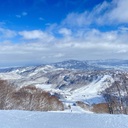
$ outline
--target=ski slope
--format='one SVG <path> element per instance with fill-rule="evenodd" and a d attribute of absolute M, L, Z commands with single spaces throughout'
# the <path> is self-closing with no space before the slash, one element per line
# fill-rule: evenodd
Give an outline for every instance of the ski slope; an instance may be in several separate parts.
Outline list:
<path fill-rule="evenodd" d="M 11 110 L 13 111 L 7 110 L 1 110 L 0 113 L 0 128 L 127 128 L 128 126 L 128 116 L 126 115 L 114 115 L 96 114 L 90 114 L 81 113 L 77 113 L 53 112 L 35 112 L 25 111 L 21 111 Z"/>
<path fill-rule="evenodd" d="M 93 82 L 87 85 L 77 89 L 71 92 L 73 93 L 67 96 L 67 100 L 74 101 L 85 101 L 87 103 L 92 104 L 96 103 L 94 104 L 105 102 L 105 101 L 103 97 L 100 92 L 102 92 L 102 90 L 105 90 L 108 86 L 107 80 L 110 80 L 112 84 L 113 80 L 111 77 L 112 76 L 106 75 L 102 76 L 104 77 L 98 77 L 100 78 L 93 81 Z"/>

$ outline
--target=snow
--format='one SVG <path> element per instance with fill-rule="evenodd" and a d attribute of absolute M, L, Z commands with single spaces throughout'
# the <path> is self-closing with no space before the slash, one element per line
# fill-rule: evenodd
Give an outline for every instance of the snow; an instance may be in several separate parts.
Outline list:
<path fill-rule="evenodd" d="M 90 111 L 85 111 L 85 110 L 78 106 L 74 106 L 72 105 L 70 110 L 72 111 L 70 112 L 77 113 L 94 113 Z"/>
<path fill-rule="evenodd" d="M 47 81 L 50 79 L 49 76 L 47 76 L 50 72 L 51 73 L 54 71 L 60 70 L 60 68 L 56 68 L 52 66 L 46 65 L 48 66 L 43 66 L 35 68 L 28 68 L 19 69 L 9 72 L 4 73 L 0 73 L 0 78 L 5 79 L 9 79 L 13 83 L 20 87 L 31 85 L 33 85 L 46 91 L 50 92 L 51 95 L 58 94 L 58 96 L 62 102 L 63 100 L 64 104 L 66 104 L 70 101 L 72 101 L 72 103 L 75 103 L 76 101 L 80 101 L 90 105 L 95 104 L 101 103 L 105 103 L 106 102 L 104 98 L 101 93 L 104 90 L 112 84 L 114 80 L 113 79 L 110 73 L 103 74 L 101 73 L 95 78 L 83 86 L 78 87 L 74 88 L 75 87 L 70 88 L 71 86 L 69 88 L 63 89 L 56 88 L 57 85 L 53 83 L 51 84 L 47 84 Z M 65 82 L 63 79 L 65 75 L 63 72 L 58 72 L 60 73 L 59 78 L 61 79 L 57 79 L 59 84 L 62 85 L 61 81 Z M 75 109 L 72 104 L 69 106 L 73 107 L 72 111 L 75 111 L 79 109 L 75 107 Z M 89 75 L 92 75 L 89 72 L 88 77 L 92 77 Z M 74 77 L 73 75 L 70 76 Z M 78 74 L 81 75 L 81 74 L 82 73 Z M 62 68 L 61 70 L 63 70 Z M 70 109 L 69 111 L 71 111 Z M 25 72 L 27 73 L 24 73 Z M 48 71 L 48 74 L 47 73 Z"/>
<path fill-rule="evenodd" d="M 78 113 L 74 113 L 52 112 L 33 112 L 27 111 L 7 110 L 1 110 L 0 113 L 0 128 L 127 128 L 128 126 L 128 116 L 126 115 L 116 115 L 98 114 L 92 114 Z"/>
<path fill-rule="evenodd" d="M 108 81 L 111 81 L 112 84 L 113 80 L 111 76 L 109 75 L 105 75 L 103 76 L 99 76 L 99 78 L 95 80 L 94 80 L 89 84 L 84 86 L 71 91 L 70 89 L 64 90 L 62 90 L 54 88 L 54 85 L 50 84 L 38 84 L 39 80 L 38 82 L 37 79 L 34 81 L 30 81 L 26 82 L 25 81 L 23 85 L 28 85 L 31 83 L 29 82 L 34 83 L 35 81 L 35 86 L 38 88 L 40 88 L 51 93 L 52 94 L 56 93 L 61 95 L 63 97 L 61 97 L 64 102 L 67 103 L 68 101 L 72 101 L 74 103 L 77 101 L 81 101 L 86 103 L 89 104 L 95 104 L 102 103 L 106 102 L 104 98 L 100 93 L 100 91 L 101 91 L 107 88 L 109 83 Z M 44 80 L 41 81 L 45 81 L 45 77 Z M 43 79 L 43 77 L 40 78 Z M 71 104 L 70 106 L 72 106 Z"/>
<path fill-rule="evenodd" d="M 51 84 L 36 84 L 36 87 L 39 88 L 46 90 L 50 90 L 52 86 Z"/>
<path fill-rule="evenodd" d="M 0 78 L 6 80 L 8 80 L 13 79 L 11 80 L 15 79 L 13 80 L 17 79 L 19 79 L 23 78 L 19 75 L 13 72 L 9 72 L 5 73 L 0 73 Z"/>
<path fill-rule="evenodd" d="M 100 103 L 105 102 L 104 98 L 103 97 L 100 93 L 101 91 L 106 89 L 109 85 L 107 84 L 109 83 L 104 81 L 109 80 L 110 80 L 112 84 L 113 80 L 111 77 L 112 76 L 106 75 L 102 76 L 104 77 L 98 77 L 100 78 L 93 81 L 93 82 L 83 87 L 77 89 L 70 94 L 72 95 L 67 96 L 67 100 L 78 101 L 85 100 L 83 101 L 90 103 L 88 104 Z"/>
<path fill-rule="evenodd" d="M 63 100 L 65 104 L 66 103 L 69 101 L 71 101 L 74 103 L 77 101 L 81 101 L 88 104 L 93 105 L 91 104 L 103 103 L 105 102 L 104 97 L 99 93 L 101 92 L 109 86 L 109 80 L 111 84 L 114 81 L 111 75 L 99 75 L 97 79 L 95 79 L 90 83 L 89 84 L 82 87 L 79 87 L 75 89 L 68 88 L 64 90 L 63 89 L 55 88 L 56 85 L 52 84 L 46 84 L 48 79 L 50 79 L 46 77 L 48 76 L 43 75 L 42 76 L 43 72 L 50 72 L 57 69 L 50 66 L 47 66 L 43 67 L 39 67 L 35 69 L 37 70 L 32 70 L 32 72 L 28 73 L 28 75 L 19 74 L 24 71 L 28 72 L 25 70 L 27 69 L 18 70 L 10 72 L 4 73 L 0 73 L 0 78 L 5 79 L 13 80 L 12 82 L 20 87 L 26 86 L 29 85 L 34 85 L 38 88 L 40 88 L 46 91 L 50 92 L 51 95 L 53 95 L 56 93 L 60 96 L 60 100 Z M 63 73 L 59 76 L 64 77 Z M 64 78 L 60 79 L 60 81 Z M 59 84 L 59 79 L 58 82 Z M 71 104 L 70 106 L 72 106 Z"/>

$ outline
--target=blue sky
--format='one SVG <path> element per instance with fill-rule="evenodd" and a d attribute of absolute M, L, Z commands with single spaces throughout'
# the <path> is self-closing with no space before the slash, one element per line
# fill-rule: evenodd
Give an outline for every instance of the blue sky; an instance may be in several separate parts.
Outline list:
<path fill-rule="evenodd" d="M 42 29 L 44 30 L 47 26 L 49 24 L 53 24 L 55 23 L 60 24 L 63 19 L 71 12 L 75 12 L 78 13 L 82 12 L 86 10 L 90 10 L 98 4 L 103 2 L 103 0 L 95 0 L 97 1 L 91 0 L 2 0 L 0 6 L 0 13 L 1 17 L 0 18 L 1 22 L 6 22 L 7 26 L 5 27 L 9 27 L 11 29 L 17 30 L 21 30 L 28 29 L 26 30 L 38 29 Z"/>
<path fill-rule="evenodd" d="M 31 65 L 61 61 L 71 59 L 83 60 L 112 59 L 128 59 L 127 52 L 128 54 L 128 10 L 127 8 L 128 4 L 128 0 L 1 0 L 0 7 L 0 57 L 1 61 L 0 63 L 0 67 L 16 66 Z"/>

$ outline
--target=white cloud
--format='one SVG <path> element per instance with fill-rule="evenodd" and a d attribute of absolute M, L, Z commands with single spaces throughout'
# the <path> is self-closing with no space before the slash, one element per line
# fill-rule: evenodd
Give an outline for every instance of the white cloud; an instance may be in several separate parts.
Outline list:
<path fill-rule="evenodd" d="M 30 39 L 34 39 L 34 41 L 27 43 L 20 43 L 16 44 L 10 43 L 0 43 L 0 56 L 2 63 L 7 63 L 8 61 L 10 65 L 14 65 L 13 61 L 14 63 L 18 65 L 34 63 L 39 64 L 37 63 L 52 62 L 59 61 L 67 59 L 77 59 L 81 60 L 92 59 L 110 59 L 114 58 L 123 59 L 128 59 L 127 53 L 128 45 L 128 33 L 127 31 L 117 30 L 119 31 L 102 32 L 98 30 L 94 29 L 91 29 L 87 31 L 80 30 L 68 38 L 64 36 L 63 38 L 59 39 L 56 38 L 55 41 L 52 40 L 48 42 L 46 41 L 52 36 L 41 31 L 42 30 L 26 31 L 20 32 L 20 34 L 24 37 L 25 41 Z M 44 37 L 44 33 L 46 34 L 45 38 L 41 38 Z M 83 34 L 78 34 L 81 33 Z M 43 43 L 46 42 L 48 43 Z"/>
<path fill-rule="evenodd" d="M 102 20 L 104 19 L 103 16 L 106 18 L 104 15 L 107 10 L 108 10 L 110 5 L 106 1 L 104 2 L 103 3 L 96 6 L 93 10 L 89 12 L 90 11 L 85 11 L 81 13 L 75 13 L 73 12 L 68 14 L 66 18 L 62 23 L 62 24 L 72 26 L 81 27 L 86 25 L 87 26 L 93 23 L 96 23 L 101 24 Z"/>
<path fill-rule="evenodd" d="M 5 39 L 9 38 L 13 38 L 18 34 L 14 31 L 9 29 L 1 28 L 0 29 L 0 37 L 3 38 L 7 38 Z"/>
<path fill-rule="evenodd" d="M 1 37 L 2 36 L 6 38 L 7 42 L 5 41 L 0 43 L 0 54 L 1 62 L 5 64 L 8 62 L 13 65 L 16 64 L 29 64 L 59 61 L 69 59 L 77 59 L 81 60 L 92 59 L 111 59 L 115 58 L 122 59 L 128 59 L 127 52 L 128 54 L 128 28 L 122 23 L 127 23 L 127 9 L 126 10 L 127 0 L 115 0 L 109 3 L 104 2 L 94 8 L 91 12 L 85 11 L 82 13 L 71 13 L 67 15 L 66 19 L 64 19 L 60 25 L 56 24 L 49 24 L 45 31 L 39 30 L 34 30 L 30 31 L 26 30 L 18 32 L 18 33 L 22 38 L 19 43 L 15 44 L 9 42 L 7 38 L 15 37 L 17 33 L 14 31 L 7 29 L 0 28 Z M 94 27 L 98 25 L 110 25 L 118 24 L 118 28 L 114 30 L 110 30 L 105 32 L 99 30 Z M 125 12 L 122 12 L 123 8 L 125 8 Z M 93 24 L 93 29 L 89 26 Z"/>
<path fill-rule="evenodd" d="M 128 27 L 121 26 L 120 28 L 119 26 L 119 30 L 124 31 L 128 31 Z"/>
<path fill-rule="evenodd" d="M 59 53 L 58 53 L 53 56 L 56 58 L 62 58 L 64 55 L 65 54 Z"/>
<path fill-rule="evenodd" d="M 127 53 L 128 51 L 124 49 L 125 50 L 120 50 L 116 52 L 118 53 Z"/>
<path fill-rule="evenodd" d="M 112 2 L 108 2 L 104 1 L 104 2 L 96 6 L 93 10 L 89 12 L 90 11 L 85 11 L 81 13 L 75 13 L 73 12 L 68 14 L 66 18 L 62 23 L 64 25 L 74 26 L 77 27 L 81 27 L 86 25 L 87 26 L 91 24 L 103 25 L 107 24 L 109 25 L 113 24 L 117 24 L 128 23 L 128 10 L 127 8 L 128 4 L 128 0 L 113 0 Z"/>
<path fill-rule="evenodd" d="M 19 36 L 20 34 L 24 39 L 29 40 L 34 40 L 35 39 L 44 41 L 49 42 L 53 40 L 55 38 L 53 36 L 47 33 L 40 30 L 34 30 L 30 31 L 23 31 L 19 32 Z"/>
<path fill-rule="evenodd" d="M 65 28 L 61 28 L 59 31 L 59 33 L 63 35 L 64 36 L 71 36 L 72 33 L 70 29 Z"/>
<path fill-rule="evenodd" d="M 115 6 L 113 8 L 109 14 L 108 13 L 109 16 L 107 17 L 111 18 L 109 19 L 115 22 L 122 23 L 128 23 L 128 0 L 117 0 L 119 1 L 115 0 L 113 2 Z"/>
<path fill-rule="evenodd" d="M 72 13 L 68 14 L 68 15 L 64 21 L 63 20 L 62 24 L 66 25 L 64 24 L 71 26 L 79 26 L 86 25 L 90 24 L 90 21 L 87 16 L 87 12 L 82 13 L 81 14 L 79 13 Z"/>

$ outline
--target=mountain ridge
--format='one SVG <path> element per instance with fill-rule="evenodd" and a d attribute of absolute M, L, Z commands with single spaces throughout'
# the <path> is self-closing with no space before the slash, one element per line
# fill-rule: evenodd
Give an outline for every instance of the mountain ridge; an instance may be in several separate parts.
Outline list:
<path fill-rule="evenodd" d="M 28 67 L 36 68 L 37 67 L 49 65 L 54 66 L 58 68 L 72 69 L 85 70 L 97 70 L 112 69 L 128 69 L 127 66 L 128 68 L 128 60 L 121 60 L 115 59 L 99 60 L 85 60 L 83 61 L 79 60 L 75 60 L 72 59 L 63 61 L 59 62 L 51 63 L 36 65 L 32 66 L 22 66 L 12 67 L 0 68 L 0 72 L 8 72 L 13 70 L 20 69 Z"/>

